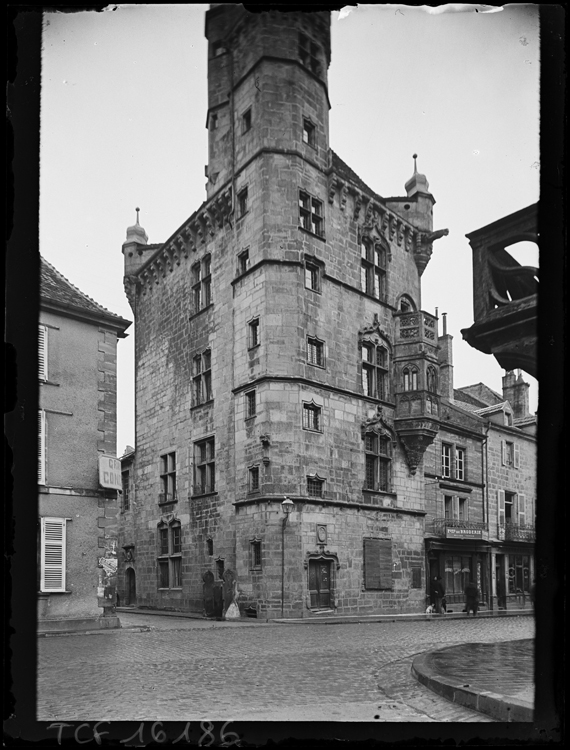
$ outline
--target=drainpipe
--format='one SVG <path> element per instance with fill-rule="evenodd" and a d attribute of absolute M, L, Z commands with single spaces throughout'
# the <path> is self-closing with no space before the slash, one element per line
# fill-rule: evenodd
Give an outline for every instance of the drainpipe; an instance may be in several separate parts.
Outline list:
<path fill-rule="evenodd" d="M 487 523 L 487 527 L 489 532 L 489 507 L 488 484 L 488 437 L 490 426 L 488 420 L 485 429 L 484 447 L 482 472 L 483 494 L 482 501 L 483 517 L 483 521 Z M 493 611 L 493 555 L 491 551 L 488 554 L 488 573 L 489 609 Z"/>

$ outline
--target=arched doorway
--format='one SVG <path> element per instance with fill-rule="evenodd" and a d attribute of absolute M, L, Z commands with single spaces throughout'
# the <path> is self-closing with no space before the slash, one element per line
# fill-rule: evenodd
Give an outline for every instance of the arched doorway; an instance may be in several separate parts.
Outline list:
<path fill-rule="evenodd" d="M 126 599 L 125 604 L 128 606 L 136 605 L 136 576 L 135 572 L 133 568 L 126 568 Z"/>

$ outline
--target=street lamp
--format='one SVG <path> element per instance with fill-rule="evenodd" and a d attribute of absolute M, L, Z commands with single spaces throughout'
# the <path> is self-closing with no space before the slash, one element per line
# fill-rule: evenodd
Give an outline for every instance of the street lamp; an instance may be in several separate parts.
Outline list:
<path fill-rule="evenodd" d="M 285 528 L 288 522 L 289 516 L 294 508 L 294 504 L 291 499 L 285 496 L 281 506 L 283 513 L 285 514 L 282 520 L 282 580 L 281 603 L 281 617 L 284 617 L 284 606 L 285 584 Z"/>

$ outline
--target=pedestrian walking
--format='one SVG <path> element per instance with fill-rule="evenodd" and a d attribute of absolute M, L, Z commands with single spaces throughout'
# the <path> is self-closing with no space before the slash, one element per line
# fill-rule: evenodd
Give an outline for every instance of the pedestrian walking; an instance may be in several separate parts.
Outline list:
<path fill-rule="evenodd" d="M 472 610 L 475 617 L 477 614 L 479 602 L 479 591 L 475 583 L 471 579 L 465 587 L 466 607 L 467 617 Z"/>
<path fill-rule="evenodd" d="M 436 613 L 441 614 L 442 610 L 442 600 L 445 595 L 445 591 L 442 582 L 442 578 L 439 576 L 434 576 L 431 586 L 431 594 L 433 605 L 435 609 Z"/>

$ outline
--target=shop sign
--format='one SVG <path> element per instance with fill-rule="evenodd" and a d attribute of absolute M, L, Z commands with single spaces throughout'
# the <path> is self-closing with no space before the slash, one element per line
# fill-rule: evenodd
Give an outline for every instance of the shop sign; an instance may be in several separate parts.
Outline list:
<path fill-rule="evenodd" d="M 101 455 L 99 458 L 99 481 L 102 487 L 111 489 L 120 490 L 122 489 L 121 476 L 121 462 L 117 459 L 113 457 L 105 455 Z"/>
<path fill-rule="evenodd" d="M 446 537 L 449 538 L 477 539 L 482 539 L 482 529 L 457 528 L 451 527 L 446 527 Z"/>

